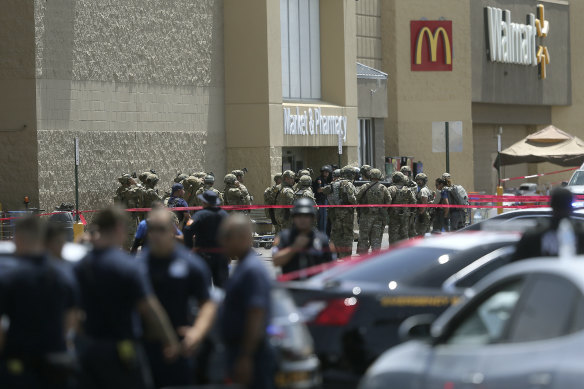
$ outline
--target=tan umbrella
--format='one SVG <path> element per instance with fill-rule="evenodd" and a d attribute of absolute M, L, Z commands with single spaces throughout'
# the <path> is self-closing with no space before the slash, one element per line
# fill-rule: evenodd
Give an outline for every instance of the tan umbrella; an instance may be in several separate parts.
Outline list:
<path fill-rule="evenodd" d="M 562 166 L 578 166 L 584 163 L 584 141 L 561 130 L 551 125 L 531 135 L 530 135 L 499 153 L 499 158 L 501 166 L 525 163 L 531 163 L 548 162 Z M 496 160 L 494 166 L 498 166 Z"/>

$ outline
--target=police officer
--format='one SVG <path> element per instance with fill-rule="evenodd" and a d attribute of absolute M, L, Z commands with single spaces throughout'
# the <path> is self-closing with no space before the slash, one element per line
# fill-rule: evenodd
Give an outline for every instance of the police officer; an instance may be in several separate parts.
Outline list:
<path fill-rule="evenodd" d="M 172 187 L 171 195 L 166 205 L 170 208 L 185 208 L 190 207 L 184 198 L 185 194 L 185 190 L 183 185 L 179 183 L 175 183 Z M 190 214 L 188 210 L 181 210 L 179 211 L 175 211 L 179 224 L 179 230 L 187 223 L 190 218 Z"/>
<path fill-rule="evenodd" d="M 253 201 L 253 197 L 249 194 L 249 192 L 244 184 L 244 177 L 247 172 L 247 168 L 245 168 L 241 170 L 236 170 L 232 171 L 232 173 L 236 178 L 238 182 L 238 187 L 246 199 L 246 205 L 250 205 Z"/>
<path fill-rule="evenodd" d="M 334 220 L 332 220 L 332 224 L 331 239 L 336 247 L 338 258 L 349 257 L 352 255 L 352 249 L 354 238 L 354 208 L 346 207 L 340 207 L 335 210 L 334 215 Z M 357 205 L 356 193 L 356 189 L 353 183 L 355 175 L 355 170 L 351 166 L 346 166 L 341 171 L 341 177 L 339 181 L 338 186 L 340 205 Z"/>
<path fill-rule="evenodd" d="M 281 267 L 284 274 L 333 261 L 332 251 L 329 245 L 328 237 L 314 227 L 314 220 L 316 216 L 316 210 L 311 199 L 304 198 L 294 201 L 294 208 L 289 212 L 292 216 L 292 227 L 281 232 L 274 242 L 273 259 L 274 265 Z"/>
<path fill-rule="evenodd" d="M 185 235 L 185 245 L 199 254 L 206 262 L 211 272 L 213 283 L 216 287 L 223 288 L 228 277 L 229 273 L 228 269 L 229 261 L 222 251 L 218 242 L 218 233 L 219 227 L 228 214 L 220 208 L 220 200 L 215 192 L 211 191 L 207 191 L 199 195 L 199 200 L 203 206 L 203 210 L 199 211 L 194 215 L 192 224 L 186 227 L 184 231 Z"/>
<path fill-rule="evenodd" d="M 269 322 L 271 301 L 270 294 L 271 284 L 265 266 L 252 249 L 252 227 L 249 218 L 241 214 L 232 214 L 221 227 L 220 240 L 226 251 L 226 256 L 239 258 L 238 264 L 226 285 L 225 296 L 221 314 L 221 332 L 226 351 L 228 376 L 234 383 L 243 387 L 258 389 L 274 388 L 274 362 L 275 358 L 267 336 L 267 327 Z"/>
<path fill-rule="evenodd" d="M 177 335 L 182 337 L 182 356 L 171 362 L 166 361 L 158 344 L 154 343 L 147 343 L 147 351 L 154 381 L 156 387 L 181 386 L 190 384 L 193 376 L 191 369 L 192 362 L 190 359 L 211 328 L 216 313 L 216 305 L 210 298 L 210 272 L 200 257 L 193 255 L 182 245 L 177 243 L 175 237 L 175 228 L 171 212 L 165 209 L 158 209 L 151 212 L 148 217 L 148 247 L 141 254 L 139 259 L 147 268 L 148 276 L 157 297 L 164 308 Z M 195 321 L 190 315 L 191 308 L 189 302 L 192 298 L 198 302 L 198 313 Z"/>
<path fill-rule="evenodd" d="M 407 165 L 403 165 L 400 170 L 405 177 L 405 182 L 404 186 L 409 188 L 416 199 L 418 190 L 416 182 L 413 179 L 413 174 L 411 168 Z M 408 233 L 409 238 L 412 238 L 416 236 L 415 224 L 416 224 L 417 209 L 411 207 L 410 211 Z"/>
<path fill-rule="evenodd" d="M 274 176 L 274 185 L 268 187 L 264 192 L 264 204 L 269 206 L 276 205 L 276 198 L 281 188 L 282 176 L 283 174 L 279 173 Z M 270 219 L 275 230 L 276 235 L 280 230 L 275 217 L 275 213 L 273 208 L 266 208 L 265 213 L 266 217 Z"/>
<path fill-rule="evenodd" d="M 292 188 L 294 181 L 295 173 L 287 169 L 283 174 L 282 178 L 283 178 L 280 191 L 279 192 L 276 199 L 276 205 L 283 205 L 285 206 L 292 205 L 294 201 L 294 192 Z M 286 208 L 276 208 L 275 211 L 275 217 L 279 227 L 280 231 L 291 227 L 290 209 Z"/>
<path fill-rule="evenodd" d="M 328 205 L 327 196 L 323 193 L 321 189 L 332 181 L 332 167 L 329 165 L 324 165 L 321 169 L 321 175 L 314 181 L 313 186 L 313 191 L 317 205 Z M 326 233 L 327 229 L 327 223 L 328 213 L 326 207 L 319 207 L 318 212 L 317 223 L 319 231 Z"/>
<path fill-rule="evenodd" d="M 225 187 L 223 194 L 224 204 L 227 205 L 251 205 L 251 199 L 246 189 L 244 190 L 234 174 L 227 174 L 224 179 Z M 244 213 L 248 213 L 248 211 L 244 211 Z"/>
<path fill-rule="evenodd" d="M 197 199 L 196 194 L 199 189 L 204 186 L 203 178 L 200 177 L 200 173 L 193 173 L 181 182 L 185 191 L 184 198 L 188 205 L 189 206 L 197 206 Z"/>
<path fill-rule="evenodd" d="M 388 231 L 390 244 L 409 238 L 410 218 L 410 209 L 407 207 L 393 207 L 390 212 L 389 227 Z M 410 188 L 406 187 L 406 177 L 400 172 L 395 172 L 392 177 L 393 184 L 389 189 L 392 200 L 392 204 L 399 204 L 404 205 L 411 204 L 415 204 L 415 198 Z"/>
<path fill-rule="evenodd" d="M 302 169 L 297 172 L 295 180 L 295 184 L 293 185 L 293 189 L 295 193 L 298 189 L 298 185 L 299 181 L 302 176 L 307 176 L 310 178 L 311 178 L 311 174 L 309 170 L 307 169 Z"/>
<path fill-rule="evenodd" d="M 361 214 L 359 220 L 359 239 L 357 249 L 357 254 L 364 254 L 368 252 L 370 247 L 374 251 L 379 250 L 381 247 L 383 233 L 388 219 L 388 212 L 389 208 L 377 207 L 365 207 L 361 209 Z M 379 182 L 383 176 L 379 169 L 371 169 L 368 173 L 368 178 L 372 181 L 360 187 L 357 196 L 357 200 L 359 204 L 391 204 L 392 199 L 387 188 Z"/>
<path fill-rule="evenodd" d="M 151 208 L 153 203 L 153 202 L 162 200 L 158 193 L 156 189 L 156 185 L 157 185 L 159 181 L 159 177 L 155 174 L 149 173 L 145 181 L 145 188 L 143 208 Z"/>
<path fill-rule="evenodd" d="M 297 188 L 294 194 L 294 200 L 302 198 L 307 198 L 313 201 L 313 204 L 316 205 L 316 201 L 312 189 L 312 181 L 309 175 L 303 175 L 299 180 L 297 184 L 296 183 Z"/>
<path fill-rule="evenodd" d="M 73 361 L 67 352 L 65 334 L 74 327 L 75 309 L 78 303 L 74 280 L 62 267 L 48 258 L 44 251 L 44 225 L 38 217 L 27 217 L 16 222 L 14 234 L 16 265 L 2 270 L 0 274 L 0 318 L 6 317 L 10 322 L 6 335 L 0 325 L 0 340 L 4 341 L 0 346 L 0 388 L 65 388 L 70 378 L 69 374 L 73 368 Z M 61 365 L 56 364 L 60 359 Z"/>
<path fill-rule="evenodd" d="M 175 333 L 164 310 L 153 293 L 151 284 L 147 277 L 145 269 L 133 258 L 119 249 L 124 240 L 126 232 L 126 215 L 121 209 L 110 208 L 97 213 L 91 226 L 93 249 L 86 257 L 75 266 L 75 275 L 79 283 L 81 307 L 85 314 L 85 321 L 83 325 L 83 336 L 79 337 L 76 348 L 82 369 L 81 388 L 148 388 L 152 386 L 142 346 L 138 340 L 141 334 L 136 327 L 135 316 L 137 312 L 141 318 L 146 330 L 164 349 L 165 355 L 170 361 L 178 356 L 179 344 Z"/>
<path fill-rule="evenodd" d="M 450 231 L 449 218 L 449 214 L 450 208 L 446 207 L 447 208 L 436 208 L 434 213 L 433 226 L 432 233 L 440 233 L 444 230 L 445 231 Z M 447 181 L 441 177 L 436 179 L 435 183 L 436 189 L 435 204 L 446 205 L 450 205 L 449 201 L 449 197 L 447 187 Z"/>
<path fill-rule="evenodd" d="M 203 194 L 204 192 L 209 190 L 214 192 L 216 194 L 222 204 L 223 202 L 223 197 L 220 191 L 213 186 L 215 181 L 215 177 L 211 174 L 209 174 L 205 176 L 203 184 L 204 184 L 196 193 L 197 198 L 196 201 L 197 206 L 199 206 L 203 205 L 201 201 L 199 196 Z"/>
<path fill-rule="evenodd" d="M 415 180 L 418 188 L 416 196 L 417 204 L 423 204 L 427 205 L 433 201 L 433 195 L 431 190 L 427 186 L 428 176 L 423 173 L 416 174 Z M 429 208 L 422 207 L 415 209 L 416 218 L 415 231 L 417 236 L 423 236 L 430 231 L 430 217 Z"/>

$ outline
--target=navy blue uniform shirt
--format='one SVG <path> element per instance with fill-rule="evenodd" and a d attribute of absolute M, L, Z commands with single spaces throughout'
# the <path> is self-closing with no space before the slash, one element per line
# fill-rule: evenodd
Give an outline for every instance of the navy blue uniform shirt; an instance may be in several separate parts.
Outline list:
<path fill-rule="evenodd" d="M 252 308 L 262 308 L 265 312 L 265 327 L 267 328 L 270 316 L 270 295 L 271 283 L 264 264 L 251 249 L 244 259 L 239 261 L 231 277 L 228 279 L 225 290 L 225 298 L 222 309 L 221 318 L 222 320 L 221 325 L 222 337 L 228 347 L 239 345 L 244 335 L 244 328 L 247 316 L 247 311 Z"/>
<path fill-rule="evenodd" d="M 64 272 L 62 268 L 45 256 L 38 257 L 23 257 L 17 259 L 17 265 L 0 274 L 0 316 L 7 315 L 10 321 L 10 325 L 6 335 L 5 354 L 31 356 L 66 351 L 64 335 L 64 317 L 66 312 L 77 305 L 76 288 L 73 279 Z"/>
<path fill-rule="evenodd" d="M 152 289 L 146 274 L 145 268 L 135 261 L 135 258 L 116 248 L 111 248 L 103 250 L 93 250 L 79 263 L 75 267 L 75 273 L 79 286 L 81 298 L 81 306 L 87 315 L 84 328 L 87 335 L 94 338 L 111 340 L 132 339 L 137 337 L 135 324 L 136 314 L 135 310 L 137 303 L 152 294 Z"/>
<path fill-rule="evenodd" d="M 193 221 L 191 225 L 185 227 L 184 232 L 185 245 L 190 248 L 216 248 L 220 247 L 218 240 L 218 233 L 219 227 L 222 222 L 228 215 L 225 211 L 219 208 L 207 208 L 196 212 L 193 217 Z"/>
<path fill-rule="evenodd" d="M 199 257 L 194 255 L 181 245 L 177 244 L 171 257 L 165 258 L 154 258 L 149 250 L 144 250 L 138 259 L 146 265 L 148 275 L 155 293 L 162 305 L 165 309 L 174 328 L 192 325 L 193 319 L 189 309 L 189 298 L 195 298 L 200 305 L 209 300 L 210 282 L 210 275 L 207 266 Z"/>
<path fill-rule="evenodd" d="M 171 196 L 169 199 L 167 204 L 169 208 L 184 208 L 188 207 L 188 203 L 183 198 Z M 178 218 L 179 222 L 182 222 L 184 218 L 184 213 L 189 211 L 174 211 Z"/>
<path fill-rule="evenodd" d="M 284 274 L 333 261 L 332 249 L 330 249 L 328 236 L 314 228 L 308 235 L 310 240 L 306 247 L 292 257 L 289 262 L 282 266 L 282 271 Z M 299 234 L 297 228 L 284 229 L 280 234 L 280 242 L 277 248 L 279 250 L 292 246 Z"/>

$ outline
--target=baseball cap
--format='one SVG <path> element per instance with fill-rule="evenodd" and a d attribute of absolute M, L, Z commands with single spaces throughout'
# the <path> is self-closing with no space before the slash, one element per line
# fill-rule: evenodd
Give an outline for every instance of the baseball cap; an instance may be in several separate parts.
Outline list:
<path fill-rule="evenodd" d="M 184 187 L 183 185 L 179 183 L 174 183 L 176 184 L 173 184 L 171 192 L 173 194 L 178 191 L 184 189 Z"/>
<path fill-rule="evenodd" d="M 214 191 L 208 190 L 197 196 L 201 201 L 210 205 L 216 205 L 214 206 L 220 205 L 220 201 L 219 197 Z"/>

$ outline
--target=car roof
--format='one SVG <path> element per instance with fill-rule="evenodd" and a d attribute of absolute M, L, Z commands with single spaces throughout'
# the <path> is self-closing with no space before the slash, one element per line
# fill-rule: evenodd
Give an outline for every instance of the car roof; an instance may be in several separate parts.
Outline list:
<path fill-rule="evenodd" d="M 584 292 L 584 256 L 579 256 L 567 259 L 555 257 L 546 257 L 534 259 L 528 259 L 515 262 L 501 268 L 486 277 L 478 283 L 473 289 L 473 291 L 480 291 L 488 287 L 501 279 L 528 274 L 539 273 L 554 274 L 569 279 Z"/>
<path fill-rule="evenodd" d="M 521 238 L 521 234 L 517 233 L 509 232 L 483 231 L 463 231 L 463 232 L 448 234 L 433 236 L 417 241 L 416 247 L 445 248 L 454 248 L 458 250 L 466 250 L 481 245 L 502 242 L 516 242 Z"/>

